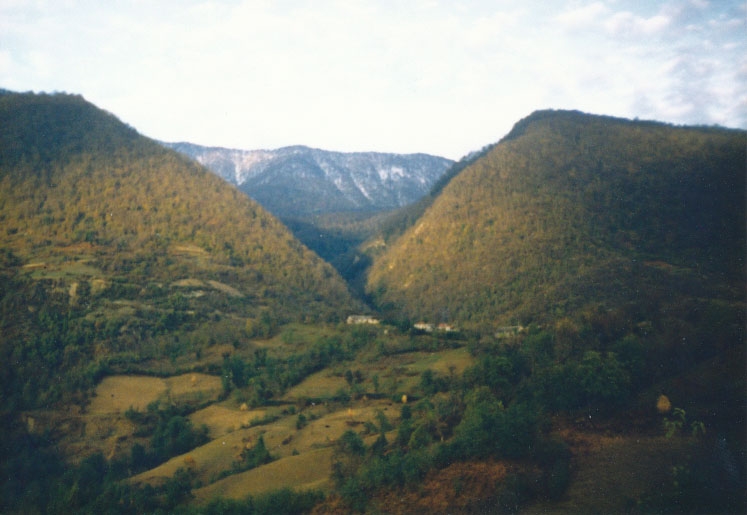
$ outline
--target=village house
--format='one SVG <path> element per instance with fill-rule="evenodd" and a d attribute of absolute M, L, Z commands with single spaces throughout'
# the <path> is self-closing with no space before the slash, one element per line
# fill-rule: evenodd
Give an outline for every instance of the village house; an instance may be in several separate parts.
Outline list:
<path fill-rule="evenodd" d="M 419 323 L 415 323 L 413 327 L 418 330 L 424 331 L 425 332 L 429 332 L 429 333 L 434 331 L 434 327 L 433 324 L 422 322 L 417 322 Z"/>
<path fill-rule="evenodd" d="M 431 323 L 421 322 L 423 321 L 413 324 L 414 329 L 429 333 L 436 332 L 454 332 L 458 330 L 455 327 L 449 324 L 444 323 L 440 323 L 436 325 Z"/>
<path fill-rule="evenodd" d="M 379 324 L 380 322 L 379 320 L 371 316 L 365 315 L 351 315 L 347 317 L 346 323 L 351 325 L 360 324 Z"/>

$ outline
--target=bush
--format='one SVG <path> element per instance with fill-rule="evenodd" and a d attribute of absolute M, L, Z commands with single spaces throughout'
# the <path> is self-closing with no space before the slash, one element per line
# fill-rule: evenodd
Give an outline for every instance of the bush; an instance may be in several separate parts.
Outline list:
<path fill-rule="evenodd" d="M 359 435 L 351 430 L 347 430 L 339 439 L 336 444 L 333 456 L 332 472 L 332 476 L 337 486 L 341 487 L 352 477 L 357 473 L 366 452 L 366 448 L 365 444 Z"/>
<path fill-rule="evenodd" d="M 257 443 L 253 446 L 242 451 L 241 455 L 240 470 L 247 470 L 261 466 L 270 462 L 274 459 L 267 448 L 262 435 L 260 435 Z"/>
<path fill-rule="evenodd" d="M 165 500 L 167 507 L 171 509 L 189 498 L 193 497 L 191 491 L 192 474 L 187 470 L 183 468 L 178 468 L 174 475 L 174 476 L 167 481 L 164 486 L 165 494 Z"/>
<path fill-rule="evenodd" d="M 617 358 L 616 354 L 609 352 L 605 354 L 595 351 L 587 351 L 580 360 L 552 366 L 538 375 L 537 382 L 540 398 L 549 409 L 570 411 L 583 408 L 604 413 L 608 413 L 623 404 L 630 395 L 630 375 Z M 562 389 L 557 387 L 563 385 Z"/>
<path fill-rule="evenodd" d="M 500 457 L 517 458 L 527 456 L 532 452 L 538 432 L 538 418 L 535 410 L 522 403 L 514 403 L 506 410 L 487 387 L 481 387 L 472 391 L 467 398 L 467 405 L 462 420 L 455 429 L 455 436 L 453 444 L 455 454 L 463 459 L 473 458 Z"/>
<path fill-rule="evenodd" d="M 286 488 L 261 495 L 254 498 L 254 513 L 258 515 L 295 515 L 310 512 L 315 505 L 324 499 L 323 493 L 316 491 L 293 492 L 293 490 Z"/>
<path fill-rule="evenodd" d="M 208 441 L 208 428 L 203 424 L 199 429 L 195 429 L 189 419 L 180 415 L 175 415 L 170 418 L 161 418 L 151 438 L 151 453 L 155 462 L 162 462 L 169 458 L 186 452 Z"/>
<path fill-rule="evenodd" d="M 186 514 L 195 513 L 202 515 L 291 515 L 309 513 L 315 505 L 324 499 L 324 494 L 319 491 L 310 491 L 296 492 L 287 488 L 259 495 L 255 497 L 249 496 L 243 500 L 235 500 L 222 498 L 214 499 L 204 507 L 184 510 Z"/>

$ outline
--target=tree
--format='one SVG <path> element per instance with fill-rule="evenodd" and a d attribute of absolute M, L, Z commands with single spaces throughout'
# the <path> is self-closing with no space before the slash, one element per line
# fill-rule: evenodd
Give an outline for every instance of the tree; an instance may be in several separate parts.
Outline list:
<path fill-rule="evenodd" d="M 603 409 L 609 409 L 618 406 L 626 399 L 629 392 L 630 380 L 629 374 L 620 363 L 614 353 L 609 352 L 604 355 L 596 351 L 587 351 L 576 369 L 577 382 L 582 398 L 582 402 L 588 406 L 593 406 Z"/>
<path fill-rule="evenodd" d="M 573 411 L 580 408 L 606 413 L 618 407 L 627 399 L 630 389 L 630 376 L 628 372 L 618 360 L 616 354 L 611 352 L 603 354 L 597 351 L 587 351 L 580 361 L 573 361 L 563 364 L 557 364 L 543 371 L 538 376 L 537 383 L 541 399 L 549 409 Z"/>
<path fill-rule="evenodd" d="M 182 502 L 192 497 L 191 488 L 192 490 L 192 473 L 184 468 L 178 468 L 173 477 L 168 480 L 164 486 L 166 501 L 167 506 L 172 509 Z"/>
<path fill-rule="evenodd" d="M 332 476 L 337 486 L 340 487 L 345 484 L 348 478 L 354 477 L 363 461 L 366 452 L 366 448 L 365 444 L 359 435 L 352 430 L 348 430 L 337 440 L 332 459 Z"/>
<path fill-rule="evenodd" d="M 454 432 L 454 445 L 458 454 L 465 458 L 484 458 L 488 456 L 518 458 L 530 454 L 538 436 L 538 417 L 534 409 L 525 404 L 516 402 L 505 408 L 487 387 L 478 387 L 468 395 L 464 416 Z"/>
<path fill-rule="evenodd" d="M 500 411 L 504 409 L 502 403 L 498 401 L 489 389 L 483 386 L 475 389 L 468 395 L 466 407 L 462 420 L 455 429 L 455 440 L 454 444 L 457 448 L 459 453 L 465 458 L 470 457 L 484 458 L 493 453 L 496 446 L 494 435 L 495 428 L 500 422 Z"/>
<path fill-rule="evenodd" d="M 241 469 L 244 470 L 252 469 L 271 462 L 273 458 L 267 448 L 262 435 L 260 435 L 256 444 L 249 448 L 244 449 L 241 454 Z"/>

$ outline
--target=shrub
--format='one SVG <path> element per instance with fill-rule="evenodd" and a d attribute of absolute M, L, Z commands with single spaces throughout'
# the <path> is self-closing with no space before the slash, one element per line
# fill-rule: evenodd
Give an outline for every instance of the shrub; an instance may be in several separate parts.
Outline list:
<path fill-rule="evenodd" d="M 248 470 L 271 462 L 273 458 L 267 448 L 262 435 L 260 435 L 256 444 L 253 446 L 242 451 L 241 455 L 240 470 Z"/>
<path fill-rule="evenodd" d="M 630 375 L 617 358 L 616 354 L 609 352 L 605 354 L 595 351 L 587 351 L 580 361 L 573 361 L 563 364 L 557 364 L 539 373 L 536 382 L 540 397 L 547 407 L 554 410 L 565 410 L 570 411 L 582 408 L 608 413 L 623 404 L 630 394 Z M 557 387 L 563 385 L 562 389 Z"/>
<path fill-rule="evenodd" d="M 310 512 L 312 508 L 324 498 L 324 493 L 317 491 L 311 491 L 295 492 L 288 488 L 279 490 L 273 491 L 254 497 L 254 512 L 258 515 L 295 515 Z"/>
<path fill-rule="evenodd" d="M 151 439 L 151 452 L 157 462 L 164 461 L 169 458 L 186 452 L 208 441 L 208 428 L 204 425 L 197 429 L 194 428 L 190 420 L 180 415 L 175 415 L 168 419 L 162 418 L 159 422 L 155 430 Z"/>
<path fill-rule="evenodd" d="M 348 480 L 356 474 L 363 461 L 366 450 L 365 444 L 359 435 L 351 430 L 347 430 L 337 441 L 333 455 L 332 476 L 338 488 L 344 486 Z"/>
<path fill-rule="evenodd" d="M 485 458 L 489 456 L 517 458 L 529 455 L 533 449 L 538 431 L 538 418 L 535 410 L 522 403 L 514 403 L 507 409 L 495 397 L 487 387 L 479 387 L 469 394 L 463 418 L 455 430 L 455 437 L 453 443 L 455 453 L 462 458 Z"/>

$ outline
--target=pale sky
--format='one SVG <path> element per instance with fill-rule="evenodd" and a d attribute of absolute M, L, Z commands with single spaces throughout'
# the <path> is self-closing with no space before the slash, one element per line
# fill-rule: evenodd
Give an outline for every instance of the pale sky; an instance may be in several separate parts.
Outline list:
<path fill-rule="evenodd" d="M 426 152 L 455 159 L 502 138 L 515 122 L 538 109 L 553 108 L 685 124 L 714 124 L 747 129 L 747 9 L 745 1 L 545 0 L 501 1 L 409 0 L 0 0 L 0 87 L 16 91 L 61 91 L 80 94 L 150 138 L 244 149 L 270 149 L 297 144 L 338 151 Z"/>

